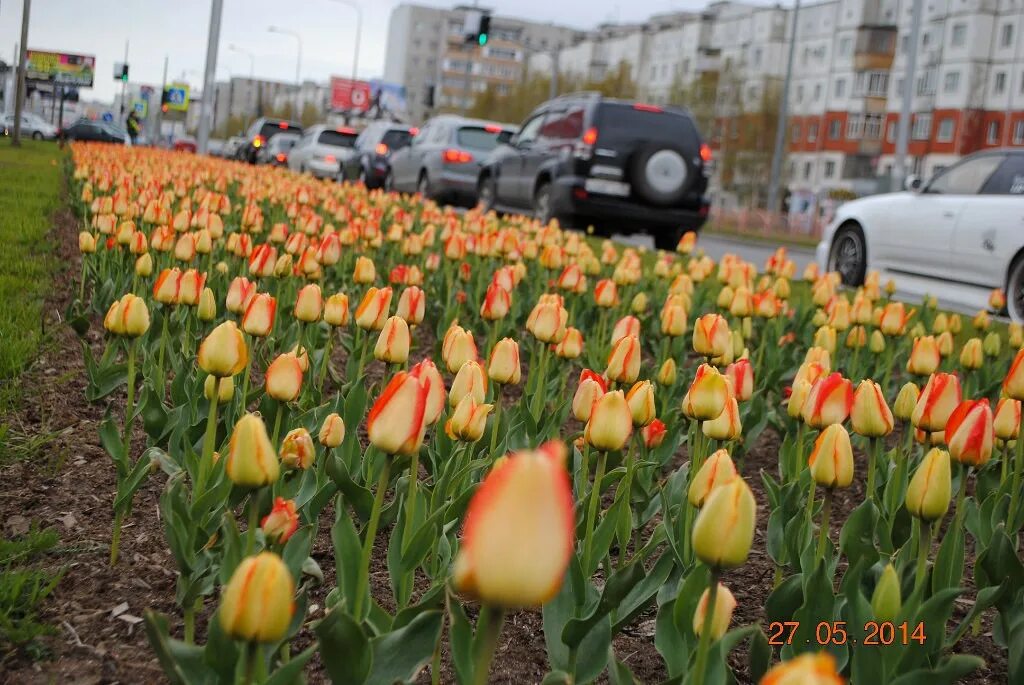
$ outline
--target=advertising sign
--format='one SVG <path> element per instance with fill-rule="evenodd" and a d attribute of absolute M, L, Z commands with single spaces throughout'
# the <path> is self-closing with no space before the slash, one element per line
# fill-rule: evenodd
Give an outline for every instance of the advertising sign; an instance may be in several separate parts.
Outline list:
<path fill-rule="evenodd" d="M 374 108 L 393 113 L 403 113 L 406 109 L 405 88 L 401 85 L 388 83 L 378 79 L 372 79 L 367 81 L 338 77 L 331 77 L 331 109 L 347 111 L 365 112 Z"/>
<path fill-rule="evenodd" d="M 36 50 L 27 50 L 26 78 L 30 80 L 83 87 L 92 87 L 95 68 L 95 56 Z"/>

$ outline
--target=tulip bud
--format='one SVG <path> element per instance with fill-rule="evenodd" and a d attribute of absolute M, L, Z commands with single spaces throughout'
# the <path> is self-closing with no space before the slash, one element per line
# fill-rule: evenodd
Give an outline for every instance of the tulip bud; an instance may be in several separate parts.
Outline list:
<path fill-rule="evenodd" d="M 320 288 L 317 284 L 313 283 L 305 286 L 299 290 L 296 301 L 293 313 L 295 318 L 300 321 L 308 323 L 313 323 L 319 321 L 322 312 L 323 304 L 323 300 Z"/>
<path fill-rule="evenodd" d="M 500 285 L 496 283 L 489 284 L 485 293 L 484 299 L 481 305 L 480 314 L 484 320 L 495 321 L 502 319 L 507 315 L 511 307 L 511 296 L 509 292 Z"/>
<path fill-rule="evenodd" d="M 217 613 L 221 628 L 229 638 L 250 642 L 271 643 L 280 641 L 286 634 L 295 610 L 294 593 L 294 582 L 288 569 L 279 556 L 270 552 L 263 552 L 257 555 L 244 558 L 236 568 L 223 592 L 220 606 Z"/>
<path fill-rule="evenodd" d="M 912 416 L 920 395 L 920 390 L 917 385 L 912 382 L 908 382 L 902 386 L 894 404 L 894 413 L 895 417 L 903 421 L 909 420 Z"/>
<path fill-rule="evenodd" d="M 814 428 L 822 428 L 829 425 L 844 422 L 852 409 L 853 399 L 852 382 L 836 372 L 818 379 L 812 386 L 802 409 L 802 418 L 807 425 Z"/>
<path fill-rule="evenodd" d="M 559 592 L 574 548 L 574 518 L 571 482 L 565 464 L 565 446 L 560 443 L 548 443 L 535 450 L 520 452 L 495 465 L 471 498 L 466 514 L 462 541 L 453 566 L 453 584 L 458 591 L 489 605 L 512 608 L 544 605 Z"/>
<path fill-rule="evenodd" d="M 985 354 L 990 357 L 998 357 L 1001 350 L 1001 339 L 998 332 L 992 331 L 985 336 L 983 343 L 983 350 Z"/>
<path fill-rule="evenodd" d="M 579 421 L 584 422 L 589 421 L 594 406 L 597 402 L 607 391 L 607 386 L 603 377 L 588 369 L 584 369 L 581 373 L 579 382 L 572 403 L 573 416 Z"/>
<path fill-rule="evenodd" d="M 1009 346 L 1014 349 L 1018 349 L 1024 346 L 1024 327 L 1016 323 L 1009 323 L 1007 329 Z"/>
<path fill-rule="evenodd" d="M 573 327 L 567 327 L 565 337 L 555 346 L 555 352 L 558 357 L 565 359 L 576 359 L 582 354 L 584 345 L 582 334 L 579 330 Z"/>
<path fill-rule="evenodd" d="M 307 429 L 303 427 L 293 429 L 287 434 L 281 444 L 280 456 L 281 462 L 288 468 L 305 470 L 311 466 L 315 457 L 315 449 L 310 435 Z"/>
<path fill-rule="evenodd" d="M 224 404 L 228 402 L 233 398 L 234 392 L 234 383 L 232 378 L 228 377 L 222 378 L 218 378 L 212 375 L 208 375 L 204 383 L 204 396 L 209 401 L 217 400 L 218 404 Z"/>
<path fill-rule="evenodd" d="M 299 519 L 294 500 L 277 497 L 270 513 L 262 519 L 261 526 L 265 537 L 271 544 L 284 544 L 294 533 L 298 529 Z"/>
<path fill-rule="evenodd" d="M 339 414 L 331 412 L 325 419 L 321 427 L 318 437 L 320 443 L 327 448 L 334 448 L 339 446 L 345 438 L 345 425 L 343 420 Z"/>
<path fill-rule="evenodd" d="M 833 424 L 828 426 L 821 432 L 816 441 L 808 462 L 811 475 L 816 483 L 828 488 L 847 487 L 852 483 L 854 467 L 852 449 L 848 432 L 841 424 Z"/>
<path fill-rule="evenodd" d="M 493 408 L 493 404 L 478 404 L 472 394 L 465 394 L 457 404 L 451 416 L 445 424 L 445 431 L 451 439 L 467 442 L 475 442 L 481 438 L 484 432 L 488 415 Z"/>
<path fill-rule="evenodd" d="M 1009 397 L 1018 400 L 1024 400 L 1024 349 L 1018 351 L 1004 379 L 1002 387 L 1003 393 Z"/>
<path fill-rule="evenodd" d="M 837 338 L 837 330 L 831 326 L 827 325 L 823 325 L 816 330 L 813 341 L 814 346 L 820 347 L 825 349 L 831 354 L 835 353 Z"/>
<path fill-rule="evenodd" d="M 449 373 L 457 373 L 467 361 L 477 361 L 478 354 L 472 333 L 453 323 L 445 334 L 442 344 L 442 357 L 446 363 Z"/>
<path fill-rule="evenodd" d="M 716 300 L 717 307 L 724 310 L 728 310 L 730 307 L 735 294 L 732 288 L 727 285 L 720 290 Z"/>
<path fill-rule="evenodd" d="M 644 427 L 656 418 L 655 398 L 652 384 L 648 379 L 635 383 L 627 394 L 626 399 L 629 406 L 633 421 L 634 427 Z"/>
<path fill-rule="evenodd" d="M 729 328 L 725 319 L 717 314 L 706 314 L 698 319 L 695 324 L 693 336 L 693 347 L 696 353 L 705 357 L 719 357 L 727 353 L 730 347 L 731 339 Z"/>
<path fill-rule="evenodd" d="M 339 292 L 332 295 L 327 298 L 324 303 L 323 316 L 325 322 L 334 327 L 342 326 L 347 324 L 349 320 L 349 303 L 347 295 Z"/>
<path fill-rule="evenodd" d="M 365 256 L 359 256 L 356 260 L 353 273 L 353 281 L 358 284 L 368 284 L 373 282 L 376 277 L 376 271 L 375 266 L 372 260 Z"/>
<path fill-rule="evenodd" d="M 476 360 L 471 360 L 464 363 L 453 380 L 449 395 L 449 405 L 454 408 L 466 395 L 472 395 L 478 404 L 483 403 L 486 394 L 487 378 L 481 365 Z"/>
<path fill-rule="evenodd" d="M 667 433 L 667 429 L 664 423 L 658 419 L 654 419 L 651 423 L 641 429 L 641 434 L 645 445 L 648 449 L 652 449 L 661 445 L 665 438 Z"/>
<path fill-rule="evenodd" d="M 410 326 L 422 323 L 425 313 L 425 295 L 423 290 L 417 286 L 413 285 L 404 289 L 400 296 L 396 311 L 396 314 L 407 322 Z"/>
<path fill-rule="evenodd" d="M 632 417 L 629 406 L 622 390 L 604 393 L 594 405 L 585 428 L 584 439 L 594 448 L 603 451 L 616 451 L 622 449 L 626 443 L 632 431 Z"/>
<path fill-rule="evenodd" d="M 912 374 L 919 375 L 929 375 L 935 372 L 941 361 L 941 355 L 936 338 L 929 336 L 914 338 L 912 350 L 907 365 L 907 371 Z"/>
<path fill-rule="evenodd" d="M 374 348 L 374 358 L 385 363 L 404 364 L 408 359 L 411 342 L 411 337 L 408 325 L 405 320 L 397 316 L 391 316 L 384 324 Z"/>
<path fill-rule="evenodd" d="M 730 482 L 738 477 L 735 465 L 726 449 L 719 449 L 707 458 L 693 477 L 687 493 L 689 503 L 696 508 L 700 508 L 714 489 Z"/>
<path fill-rule="evenodd" d="M 268 437 L 265 424 L 258 414 L 244 414 L 236 423 L 229 442 L 229 452 L 225 467 L 226 476 L 236 485 L 247 488 L 259 488 L 276 482 L 279 475 L 279 464 L 276 452 Z"/>
<path fill-rule="evenodd" d="M 367 417 L 367 432 L 371 444 L 385 453 L 392 454 L 411 455 L 417 452 L 422 444 L 426 426 L 427 408 L 432 382 L 425 374 L 416 375 L 415 371 L 407 373 L 403 371 L 396 374 L 384 389 L 372 407 Z"/>
<path fill-rule="evenodd" d="M 960 364 L 965 369 L 977 369 L 981 367 L 984 360 L 984 353 L 981 339 L 975 337 L 968 340 L 963 347 L 960 356 Z"/>
<path fill-rule="evenodd" d="M 997 404 L 993 425 L 994 430 L 996 437 L 1002 440 L 1015 440 L 1018 438 L 1021 419 L 1021 401 L 1009 398 L 1001 398 Z"/>
<path fill-rule="evenodd" d="M 213 321 L 216 317 L 217 311 L 215 297 L 213 291 L 208 287 L 204 287 L 200 294 L 197 312 L 199 319 L 204 322 L 208 322 Z"/>
<path fill-rule="evenodd" d="M 81 231 L 79 234 L 79 248 L 81 253 L 86 254 L 91 254 L 96 252 L 96 240 L 92 233 L 88 231 Z"/>
<path fill-rule="evenodd" d="M 715 596 L 715 602 L 710 621 L 710 640 L 719 640 L 727 632 L 732 615 L 737 603 L 731 591 L 719 582 Z M 710 596 L 710 587 L 701 595 L 694 615 L 692 624 L 694 633 L 699 637 L 705 624 Z"/>
<path fill-rule="evenodd" d="M 639 338 L 641 330 L 640 320 L 636 316 L 628 315 L 618 320 L 613 328 L 610 342 L 613 346 L 622 339 L 630 336 Z"/>
<path fill-rule="evenodd" d="M 729 397 L 720 415 L 714 419 L 703 421 L 701 428 L 705 436 L 712 439 L 721 440 L 734 440 L 740 437 L 742 431 L 737 400 L 733 397 Z"/>
<path fill-rule="evenodd" d="M 730 380 L 733 390 L 733 394 L 738 401 L 746 401 L 750 399 L 753 393 L 753 368 L 749 359 L 741 359 L 736 362 L 728 366 L 726 370 L 726 377 Z"/>
<path fill-rule="evenodd" d="M 200 345 L 197 357 L 197 362 L 200 368 L 207 373 L 220 377 L 234 376 L 244 370 L 247 366 L 249 358 L 249 352 L 242 334 L 234 322 L 229 320 L 218 325 L 203 341 Z"/>
<path fill-rule="evenodd" d="M 925 521 L 934 521 L 942 518 L 949 508 L 951 497 L 951 470 L 949 453 L 939 448 L 933 448 L 926 454 L 909 482 L 905 499 L 906 507 L 911 514 Z"/>
<path fill-rule="evenodd" d="M 170 305 L 178 303 L 181 275 L 180 269 L 174 268 L 172 269 L 164 269 L 158 276 L 154 284 L 153 291 L 154 298 L 157 302 Z"/>
<path fill-rule="evenodd" d="M 928 381 L 918 400 L 911 418 L 913 424 L 916 428 L 926 431 L 934 432 L 944 430 L 950 416 L 961 400 L 961 390 L 958 377 L 953 374 L 937 373 L 929 377 Z"/>
<path fill-rule="evenodd" d="M 661 333 L 667 336 L 674 337 L 684 335 L 688 328 L 687 312 L 680 304 L 670 304 L 662 309 L 660 316 Z"/>
<path fill-rule="evenodd" d="M 273 329 L 276 313 L 276 299 L 271 295 L 264 293 L 259 293 L 250 298 L 241 321 L 242 330 L 250 335 L 258 337 L 267 337 Z"/>
<path fill-rule="evenodd" d="M 954 340 L 951 332 L 947 331 L 939 335 L 936 339 L 936 343 L 941 357 L 947 357 L 952 354 L 954 347 Z"/>
<path fill-rule="evenodd" d="M 888 406 L 881 388 L 877 383 L 869 379 L 865 379 L 859 384 L 855 393 L 851 413 L 851 422 L 853 431 L 859 435 L 875 438 L 885 436 L 892 432 L 894 425 L 893 415 Z"/>
<path fill-rule="evenodd" d="M 280 402 L 291 402 L 297 399 L 301 390 L 303 379 L 303 370 L 297 355 L 290 352 L 279 355 L 268 367 L 265 376 L 265 385 L 267 394 Z"/>
<path fill-rule="evenodd" d="M 604 279 L 595 284 L 594 295 L 595 304 L 599 307 L 608 308 L 616 306 L 619 302 L 619 297 L 616 284 L 613 280 L 608 279 Z"/>
<path fill-rule="evenodd" d="M 634 336 L 627 336 L 617 341 L 613 346 L 608 358 L 608 364 L 605 375 L 610 380 L 622 383 L 634 383 L 639 375 L 641 356 L 641 347 L 639 339 Z"/>
<path fill-rule="evenodd" d="M 669 357 L 663 363 L 659 369 L 657 376 L 657 382 L 661 385 L 667 387 L 674 385 L 677 379 L 677 367 L 673 358 Z"/>
<path fill-rule="evenodd" d="M 896 619 L 902 607 L 900 580 L 892 564 L 890 563 L 885 566 L 872 594 L 871 603 L 874 618 L 881 622 L 890 622 Z"/>
<path fill-rule="evenodd" d="M 123 296 L 120 301 L 120 334 L 130 338 L 138 338 L 147 332 L 150 326 L 150 316 L 145 301 L 141 298 L 129 293 Z"/>
<path fill-rule="evenodd" d="M 496 343 L 492 350 L 488 361 L 487 376 L 493 381 L 500 384 L 506 384 L 517 385 L 521 379 L 521 369 L 518 343 L 510 338 L 504 338 Z"/>
<path fill-rule="evenodd" d="M 873 331 L 869 340 L 869 349 L 873 354 L 880 355 L 886 348 L 886 343 L 885 338 L 881 332 L 877 329 Z"/>
<path fill-rule="evenodd" d="M 380 331 L 389 314 L 392 295 L 392 289 L 388 287 L 378 289 L 371 286 L 365 294 L 355 313 L 356 325 L 365 330 Z"/>
<path fill-rule="evenodd" d="M 797 419 L 802 419 L 802 410 L 808 396 L 812 387 L 811 383 L 806 380 L 798 379 L 793 382 L 787 406 L 787 412 L 790 418 Z"/>
<path fill-rule="evenodd" d="M 728 483 L 713 489 L 698 514 L 692 532 L 692 545 L 697 558 L 707 565 L 719 569 L 733 568 L 741 565 L 746 561 L 753 540 L 757 507 L 753 494 L 742 478 L 738 477 Z"/>
<path fill-rule="evenodd" d="M 962 401 L 949 417 L 945 427 L 945 440 L 951 457 L 961 463 L 978 468 L 984 465 L 991 458 L 994 435 L 993 416 L 988 399 Z"/>
<path fill-rule="evenodd" d="M 647 310 L 649 302 L 648 294 L 642 291 L 637 293 L 636 293 L 632 299 L 630 306 L 630 310 L 635 314 L 642 314 Z"/>
<path fill-rule="evenodd" d="M 806 653 L 778 664 L 766 673 L 760 681 L 760 685 L 844 685 L 846 681 L 842 677 L 837 670 L 835 658 L 828 652 Z M 812 262 L 808 267 L 816 265 Z"/>
<path fill-rule="evenodd" d="M 557 302 L 541 301 L 534 308 L 527 319 L 526 328 L 536 339 L 543 343 L 559 343 L 565 334 L 568 316 L 567 310 Z"/>
<path fill-rule="evenodd" d="M 972 325 L 977 331 L 986 331 L 990 325 L 990 316 L 986 310 L 980 310 L 972 320 Z"/>

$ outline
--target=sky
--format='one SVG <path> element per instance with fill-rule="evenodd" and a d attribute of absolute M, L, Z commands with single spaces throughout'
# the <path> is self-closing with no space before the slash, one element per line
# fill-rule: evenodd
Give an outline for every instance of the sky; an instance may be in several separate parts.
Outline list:
<path fill-rule="evenodd" d="M 110 102 L 121 85 L 113 79 L 114 63 L 123 60 L 127 39 L 131 82 L 161 84 L 165 55 L 169 60 L 168 81 L 183 79 L 197 86 L 202 82 L 211 0 L 33 0 L 29 30 L 28 48 L 95 55 L 96 73 L 94 88 L 82 92 L 83 98 Z M 229 49 L 231 45 L 253 55 L 255 76 L 294 82 L 297 56 L 297 40 L 293 37 L 266 31 L 272 25 L 301 34 L 302 47 L 301 76 L 305 79 L 325 81 L 332 75 L 351 75 L 356 13 L 350 6 L 329 0 L 224 0 L 216 78 L 249 75 L 250 61 L 244 53 Z M 497 14 L 588 29 L 606 21 L 642 21 L 652 14 L 676 10 L 698 9 L 707 3 L 703 0 L 484 0 L 480 3 Z M 355 0 L 363 9 L 363 25 L 358 69 L 360 78 L 379 77 L 383 72 L 388 21 L 392 9 L 400 0 Z M 22 0 L 0 0 L 0 59 L 11 63 L 20 33 Z M 425 0 L 417 4 L 452 6 L 460 3 Z"/>

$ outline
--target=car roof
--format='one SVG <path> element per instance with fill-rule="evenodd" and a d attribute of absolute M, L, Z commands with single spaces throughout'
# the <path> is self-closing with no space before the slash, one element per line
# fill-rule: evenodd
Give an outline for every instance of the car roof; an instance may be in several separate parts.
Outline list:
<path fill-rule="evenodd" d="M 435 122 L 448 123 L 460 126 L 499 126 L 503 128 L 516 129 L 518 125 L 490 120 L 465 117 L 460 115 L 448 114 L 443 114 L 432 118 L 425 124 L 430 124 Z"/>

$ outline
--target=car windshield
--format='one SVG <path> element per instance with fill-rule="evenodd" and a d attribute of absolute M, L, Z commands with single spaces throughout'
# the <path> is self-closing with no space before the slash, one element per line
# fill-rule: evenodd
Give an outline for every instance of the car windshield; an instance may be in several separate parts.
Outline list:
<path fill-rule="evenodd" d="M 358 136 L 357 132 L 353 131 L 324 130 L 319 136 L 317 140 L 318 144 L 346 148 L 350 148 L 354 147 L 355 141 Z"/>
<path fill-rule="evenodd" d="M 411 132 L 406 129 L 392 129 L 385 132 L 382 137 L 381 142 L 391 150 L 396 150 L 408 146 L 412 138 Z"/>
<path fill-rule="evenodd" d="M 482 127 L 484 126 L 465 126 L 458 129 L 456 137 L 457 144 L 462 147 L 485 152 L 492 150 L 498 146 L 498 136 L 501 131 L 500 127 L 494 126 Z"/>
<path fill-rule="evenodd" d="M 264 123 L 260 130 L 259 135 L 268 140 L 280 133 L 286 132 L 301 135 L 302 131 L 301 127 L 295 126 L 287 122 L 279 122 L 276 121 Z"/>

